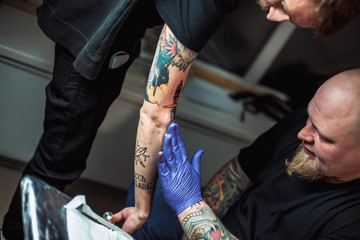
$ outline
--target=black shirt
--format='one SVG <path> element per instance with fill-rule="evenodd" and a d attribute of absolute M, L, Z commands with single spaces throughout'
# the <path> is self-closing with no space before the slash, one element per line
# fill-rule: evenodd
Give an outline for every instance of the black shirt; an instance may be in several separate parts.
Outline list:
<path fill-rule="evenodd" d="M 170 28 L 182 44 L 194 51 L 199 52 L 201 49 L 219 27 L 226 16 L 236 8 L 239 0 L 157 0 L 156 3 L 157 10 L 164 21 Z"/>
<path fill-rule="evenodd" d="M 175 36 L 187 47 L 194 51 L 198 52 L 209 39 L 220 25 L 224 17 L 236 7 L 238 0 L 75 0 L 44 0 L 42 5 L 38 9 L 38 23 L 43 32 L 53 41 L 66 47 L 76 58 L 74 64 L 74 68 L 86 78 L 91 79 L 95 79 L 103 62 L 105 57 L 120 29 L 126 24 L 129 29 L 132 25 L 137 28 L 150 28 L 163 22 L 167 23 L 172 30 Z M 132 16 L 133 21 L 126 21 L 131 14 L 136 14 L 136 17 Z"/>
<path fill-rule="evenodd" d="M 308 182 L 296 176 L 289 177 L 285 170 L 285 159 L 291 160 L 300 142 L 297 138 L 297 133 L 305 124 L 307 117 L 305 109 L 295 112 L 286 118 L 260 137 L 249 147 L 240 151 L 239 158 L 241 166 L 254 184 L 229 211 L 222 220 L 225 226 L 240 239 L 289 239 L 293 240 L 320 239 L 317 235 L 326 222 L 345 209 L 360 203 L 360 179 L 342 184 L 331 184 L 321 181 Z M 360 222 L 355 222 L 321 239 L 360 239 Z"/>

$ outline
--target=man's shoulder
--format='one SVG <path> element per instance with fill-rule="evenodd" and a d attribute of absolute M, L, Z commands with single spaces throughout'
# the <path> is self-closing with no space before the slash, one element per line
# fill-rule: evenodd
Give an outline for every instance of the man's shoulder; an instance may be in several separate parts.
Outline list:
<path fill-rule="evenodd" d="M 289 114 L 285 116 L 282 120 L 280 120 L 278 124 L 281 125 L 287 126 L 298 125 L 304 125 L 308 117 L 307 110 L 305 107 L 303 108 L 297 109 L 293 111 Z"/>
<path fill-rule="evenodd" d="M 345 239 L 352 240 L 359 240 L 360 238 L 360 220 L 351 223 L 327 235 L 322 237 L 321 239 L 324 240 L 328 239 L 335 240 L 341 240 Z"/>

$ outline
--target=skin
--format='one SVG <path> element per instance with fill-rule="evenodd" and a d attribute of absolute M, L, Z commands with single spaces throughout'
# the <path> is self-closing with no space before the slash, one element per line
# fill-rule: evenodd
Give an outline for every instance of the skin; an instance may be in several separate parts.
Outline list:
<path fill-rule="evenodd" d="M 205 188 L 202 195 L 203 195 L 204 200 L 187 209 L 178 215 L 178 218 L 184 230 L 184 234 L 182 239 L 196 239 L 202 237 L 197 233 L 202 232 L 204 236 L 203 239 L 211 239 L 210 236 L 214 239 L 236 239 L 221 223 L 218 218 L 223 217 L 228 210 L 248 188 L 250 182 L 248 178 L 241 168 L 237 158 L 234 158 L 226 164 L 220 169 L 208 183 Z M 201 218 L 198 217 L 198 213 L 201 213 Z M 221 228 L 220 232 L 216 231 Z"/>
<path fill-rule="evenodd" d="M 298 1 L 300 0 L 260 0 L 260 4 L 264 10 L 268 12 L 267 17 L 268 20 L 277 22 L 290 21 L 297 26 L 304 28 L 310 28 L 317 29 L 317 24 L 316 15 L 318 7 L 316 3 L 312 0 L 304 0 Z"/>
<path fill-rule="evenodd" d="M 318 170 L 326 179 L 329 183 L 342 183 L 351 181 L 360 178 L 360 162 L 359 158 L 360 150 L 360 107 L 358 103 L 360 99 L 360 69 L 356 69 L 341 73 L 330 79 L 324 84 L 319 89 L 309 104 L 308 109 L 309 117 L 306 125 L 297 135 L 303 142 L 307 160 L 314 162 Z M 189 207 L 179 214 L 178 218 L 188 239 L 236 239 L 222 224 L 217 217 L 229 208 L 229 204 L 233 199 L 232 193 L 238 198 L 246 189 L 249 182 L 247 178 L 243 173 L 235 158 L 218 172 L 213 179 L 206 187 L 204 194 L 204 201 L 201 201 Z M 228 189 L 225 179 L 229 180 L 230 184 L 239 184 L 240 188 L 230 192 L 231 194 L 225 194 Z"/>
<path fill-rule="evenodd" d="M 132 235 L 143 225 L 150 215 L 153 193 L 157 179 L 156 156 L 161 149 L 165 134 L 169 125 L 174 122 L 176 109 L 191 66 L 197 54 L 184 46 L 175 36 L 167 25 L 165 25 L 159 39 L 157 48 L 148 79 L 146 88 L 145 99 L 141 108 L 136 141 L 134 164 L 135 202 L 135 207 L 128 207 L 117 213 L 113 217 L 114 222 L 124 221 L 122 229 Z"/>
<path fill-rule="evenodd" d="M 197 54 L 184 46 L 178 41 L 170 29 L 165 25 L 159 41 L 157 50 L 155 54 L 146 89 L 146 95 L 143 105 L 141 109 L 136 141 L 134 165 L 135 171 L 134 175 L 135 185 L 135 207 L 126 208 L 114 215 L 113 220 L 115 222 L 124 221 L 123 228 L 128 233 L 133 234 L 143 225 L 148 218 L 150 214 L 153 193 L 157 176 L 155 160 L 156 154 L 161 150 L 162 144 L 167 128 L 175 119 L 176 108 L 178 103 L 191 66 Z M 300 27 L 309 28 L 317 28 L 316 18 L 317 6 L 310 0 L 302 0 L 301 2 L 297 0 L 260 0 L 265 8 L 269 11 L 267 18 L 272 21 L 290 21 Z"/>
<path fill-rule="evenodd" d="M 320 175 L 324 176 L 325 180 L 331 183 L 342 183 L 351 181 L 360 178 L 360 162 L 359 158 L 360 150 L 359 127 L 360 121 L 359 117 L 360 111 L 359 103 L 360 99 L 360 69 L 355 69 L 336 75 L 321 86 L 309 104 L 308 109 L 309 117 L 305 127 L 298 133 L 298 137 L 303 143 L 305 152 L 307 157 L 307 161 L 312 161 L 318 170 Z"/>
<path fill-rule="evenodd" d="M 157 176 L 155 160 L 156 155 L 161 149 L 163 140 L 168 126 L 174 121 L 176 108 L 189 71 L 196 54 L 182 45 L 175 37 L 169 28 L 165 26 L 155 55 L 147 86 L 145 99 L 141 109 L 136 144 L 134 164 L 135 170 L 135 207 L 127 207 L 113 216 L 113 223 L 124 221 L 123 228 L 128 233 L 133 234 L 144 224 L 150 214 L 153 191 Z M 353 103 L 359 102 L 360 91 L 354 91 L 360 88 L 360 74 L 359 70 L 340 74 L 324 85 L 318 92 L 309 105 L 309 122 L 298 135 L 303 142 L 309 157 L 309 161 L 315 161 L 319 169 L 327 178 L 329 182 L 338 183 L 352 180 L 360 177 L 360 163 L 356 163 L 354 156 L 359 156 L 360 150 L 359 146 L 354 147 L 354 140 L 359 133 L 348 126 L 354 126 L 354 115 L 359 115 L 360 111 L 349 111 L 356 108 Z M 205 202 L 200 202 L 201 209 L 193 207 L 184 211 L 188 214 L 201 210 L 207 219 L 211 219 L 222 228 L 221 224 L 215 216 L 211 209 Z M 201 220 L 189 218 L 182 213 L 178 216 L 180 221 L 184 220 L 193 222 L 190 226 L 204 226 Z M 184 229 L 188 237 L 193 235 L 195 228 L 191 227 L 187 228 L 184 224 Z M 330 83 L 336 86 L 341 86 L 336 90 L 329 90 Z M 326 133 L 326 142 L 319 138 Z M 233 237 L 224 230 L 225 237 Z M 357 100 L 348 101 L 350 95 Z M 351 94 L 346 90 L 345 86 L 351 90 Z M 356 83 L 349 80 L 356 78 Z M 346 93 L 347 98 L 341 97 Z M 210 234 L 212 229 L 207 228 Z M 336 109 L 331 112 L 332 108 Z"/>

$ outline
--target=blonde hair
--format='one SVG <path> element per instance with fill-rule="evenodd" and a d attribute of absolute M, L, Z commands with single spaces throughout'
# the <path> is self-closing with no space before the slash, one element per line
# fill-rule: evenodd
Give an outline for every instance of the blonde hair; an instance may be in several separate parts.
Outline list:
<path fill-rule="evenodd" d="M 319 36 L 329 36 L 335 33 L 345 26 L 345 25 L 351 21 L 359 14 L 360 10 L 360 1 L 356 0 L 314 0 L 319 4 L 319 8 L 317 16 L 318 26 L 317 31 Z"/>
<path fill-rule="evenodd" d="M 300 144 L 297 149 L 293 158 L 292 161 L 285 160 L 286 170 L 289 176 L 294 176 L 292 175 L 296 174 L 302 178 L 309 181 L 313 181 L 318 180 L 323 178 L 319 173 L 319 172 L 316 166 L 315 162 L 311 162 L 307 161 L 307 157 L 304 151 L 303 145 L 301 144 Z"/>
<path fill-rule="evenodd" d="M 317 18 L 317 35 L 323 37 L 329 36 L 334 34 L 355 18 L 360 12 L 360 0 L 309 0 L 314 2 L 318 5 Z M 263 0 L 257 0 L 257 2 L 263 11 L 268 12 L 269 10 L 269 5 Z M 297 0 L 300 1 L 307 1 L 305 0 Z"/>

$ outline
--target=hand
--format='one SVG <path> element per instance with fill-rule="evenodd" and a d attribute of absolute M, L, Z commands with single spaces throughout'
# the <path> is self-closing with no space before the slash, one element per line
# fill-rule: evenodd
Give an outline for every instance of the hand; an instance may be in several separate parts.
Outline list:
<path fill-rule="evenodd" d="M 136 231 L 141 228 L 144 223 L 146 222 L 147 218 L 141 218 L 137 211 L 135 207 L 129 207 L 125 208 L 119 212 L 113 215 L 112 221 L 114 224 L 121 221 L 125 221 L 122 227 L 123 230 L 131 235 L 135 234 Z"/>
<path fill-rule="evenodd" d="M 203 199 L 201 195 L 200 163 L 202 154 L 205 150 L 199 149 L 193 156 L 191 164 L 188 160 L 185 147 L 181 137 L 179 127 L 177 124 L 174 123 L 169 126 L 167 134 L 165 136 L 163 147 L 163 151 L 158 153 L 157 158 L 157 165 L 160 179 L 166 201 L 175 211 L 177 215 L 187 208 Z"/>

